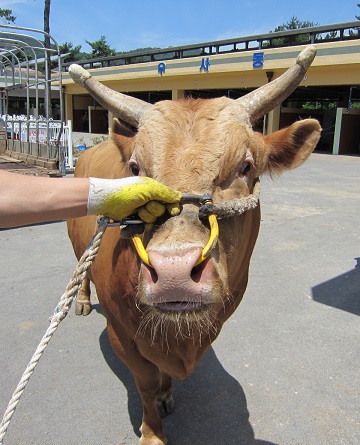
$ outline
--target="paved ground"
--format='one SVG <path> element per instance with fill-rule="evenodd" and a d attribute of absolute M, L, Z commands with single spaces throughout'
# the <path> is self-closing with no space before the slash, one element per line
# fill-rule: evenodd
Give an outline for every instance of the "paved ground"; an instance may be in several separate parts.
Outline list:
<path fill-rule="evenodd" d="M 24 162 L 11 157 L 4 154 L 0 154 L 0 170 L 4 170 L 26 175 L 39 176 L 50 176 L 52 177 L 61 176 L 61 173 L 57 170 L 53 170 L 33 165 L 28 164 Z"/>
<path fill-rule="evenodd" d="M 273 181 L 263 179 L 262 196 L 263 221 L 251 268 L 250 284 L 243 302 L 192 376 L 175 385 L 176 412 L 164 421 L 170 445 L 358 445 L 360 441 L 359 407 L 360 369 L 359 317 L 360 313 L 360 175 L 360 158 L 314 154 L 304 166 Z M 89 317 L 81 318 L 71 314 L 62 324 L 52 340 L 23 395 L 3 445 L 129 445 L 136 444 L 141 417 L 140 402 L 130 374 L 112 353 L 105 329 L 105 320 L 98 306 Z M 47 319 L 62 294 L 75 265 L 64 222 L 0 231 L 1 252 L 0 265 L 1 310 L 0 315 L 0 411 L 3 412 L 29 360 L 48 325 Z"/>

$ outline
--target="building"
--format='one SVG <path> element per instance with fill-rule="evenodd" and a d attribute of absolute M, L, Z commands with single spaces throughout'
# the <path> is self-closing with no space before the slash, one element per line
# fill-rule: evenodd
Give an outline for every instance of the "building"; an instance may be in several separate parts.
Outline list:
<path fill-rule="evenodd" d="M 267 115 L 263 121 L 257 124 L 257 129 L 269 133 L 288 125 L 300 118 L 316 117 L 324 129 L 318 148 L 334 154 L 359 154 L 360 138 L 360 35 L 356 26 L 358 22 L 346 23 L 204 43 L 115 56 L 109 58 L 79 62 L 98 80 L 115 90 L 138 97 L 153 103 L 159 100 L 184 98 L 189 95 L 196 97 L 213 97 L 225 95 L 232 98 L 237 98 L 279 76 L 293 64 L 298 54 L 308 44 L 315 44 L 318 50 L 316 58 L 300 85 L 282 105 Z M 64 64 L 63 83 L 65 97 L 65 117 L 72 120 L 74 131 L 106 133 L 112 122 L 112 116 L 91 98 L 85 89 L 74 83 L 66 72 L 68 65 Z"/>

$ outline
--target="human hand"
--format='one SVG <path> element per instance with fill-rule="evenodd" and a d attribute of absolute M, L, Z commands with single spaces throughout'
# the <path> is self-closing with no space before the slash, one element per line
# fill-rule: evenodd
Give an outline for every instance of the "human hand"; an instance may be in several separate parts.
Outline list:
<path fill-rule="evenodd" d="M 139 217 L 146 223 L 150 224 L 154 222 L 168 210 L 172 217 L 180 213 L 180 206 L 179 202 L 182 196 L 181 192 L 176 191 L 151 178 L 137 176 L 119 179 L 90 178 L 90 187 L 88 201 L 88 215 L 103 215 L 115 220 L 120 220 L 132 214 L 137 211 Z"/>

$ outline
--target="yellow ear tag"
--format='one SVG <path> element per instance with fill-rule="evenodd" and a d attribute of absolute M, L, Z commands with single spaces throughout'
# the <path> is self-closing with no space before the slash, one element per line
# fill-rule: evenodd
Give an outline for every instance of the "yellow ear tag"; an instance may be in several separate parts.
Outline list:
<path fill-rule="evenodd" d="M 199 264 L 205 260 L 210 254 L 213 249 L 216 245 L 218 239 L 219 233 L 219 228 L 217 220 L 216 215 L 212 214 L 208 216 L 210 227 L 210 235 L 209 239 L 207 243 L 202 250 L 202 252 L 198 260 L 195 265 L 195 266 Z M 149 257 L 143 244 L 141 238 L 138 234 L 134 234 L 136 235 L 132 235 L 132 240 L 134 244 L 136 250 L 140 258 L 147 266 L 152 267 L 150 262 Z"/>

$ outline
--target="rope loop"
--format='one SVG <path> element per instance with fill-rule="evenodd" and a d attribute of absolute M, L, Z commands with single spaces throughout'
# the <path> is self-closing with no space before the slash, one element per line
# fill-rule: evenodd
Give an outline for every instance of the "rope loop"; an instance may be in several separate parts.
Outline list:
<path fill-rule="evenodd" d="M 255 181 L 254 186 L 253 193 L 244 197 L 239 198 L 232 200 L 227 201 L 220 204 L 206 204 L 201 206 L 199 210 L 199 218 L 203 219 L 207 218 L 209 214 L 215 214 L 219 219 L 242 215 L 246 211 L 253 209 L 258 205 L 260 196 L 260 180 L 257 178 Z"/>

